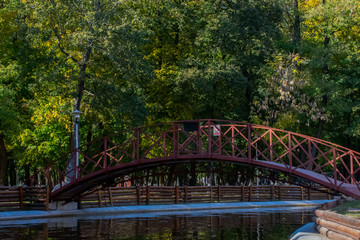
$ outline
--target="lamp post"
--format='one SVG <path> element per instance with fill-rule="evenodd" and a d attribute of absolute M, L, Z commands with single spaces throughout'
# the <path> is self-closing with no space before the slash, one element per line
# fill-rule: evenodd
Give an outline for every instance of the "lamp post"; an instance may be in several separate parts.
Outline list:
<path fill-rule="evenodd" d="M 76 111 L 71 112 L 71 116 L 72 114 L 74 117 L 74 122 L 75 130 L 74 135 L 75 139 L 74 150 L 79 148 L 80 144 L 79 127 L 79 125 L 80 115 L 84 113 L 78 110 L 74 110 Z M 79 178 L 78 177 L 78 173 L 79 159 L 78 150 L 76 150 L 75 153 L 75 179 Z"/>

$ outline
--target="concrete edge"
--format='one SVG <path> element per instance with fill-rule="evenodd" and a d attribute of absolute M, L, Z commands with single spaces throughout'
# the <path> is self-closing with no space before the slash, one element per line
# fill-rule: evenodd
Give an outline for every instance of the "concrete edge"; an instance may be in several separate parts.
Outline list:
<path fill-rule="evenodd" d="M 290 201 L 256 202 L 246 202 L 224 203 L 203 203 L 183 204 L 161 205 L 145 205 L 125 206 L 117 207 L 95 208 L 72 210 L 68 210 L 58 211 L 54 210 L 50 211 L 22 211 L 4 212 L 0 212 L 0 221 L 4 221 L 24 219 L 43 218 L 68 217 L 74 216 L 95 215 L 118 214 L 144 213 L 149 212 L 180 211 L 203 210 L 215 209 L 256 208 L 269 208 L 292 207 L 312 207 L 319 206 L 325 203 L 333 201 L 334 200 L 306 200 L 304 201 Z"/>
<path fill-rule="evenodd" d="M 307 224 L 298 229 L 290 236 L 290 240 L 325 240 L 328 238 L 326 238 L 318 232 L 315 228 L 315 223 L 311 222 Z"/>

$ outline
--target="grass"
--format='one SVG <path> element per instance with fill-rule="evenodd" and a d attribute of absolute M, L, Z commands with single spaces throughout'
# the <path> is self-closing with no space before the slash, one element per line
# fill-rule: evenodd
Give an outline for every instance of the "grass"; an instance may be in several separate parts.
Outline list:
<path fill-rule="evenodd" d="M 331 210 L 336 212 L 340 214 L 343 214 L 347 216 L 358 218 L 360 218 L 360 213 L 347 212 L 349 208 L 353 208 L 360 209 L 360 200 L 356 200 L 358 201 L 350 201 L 342 204 L 332 209 Z"/>

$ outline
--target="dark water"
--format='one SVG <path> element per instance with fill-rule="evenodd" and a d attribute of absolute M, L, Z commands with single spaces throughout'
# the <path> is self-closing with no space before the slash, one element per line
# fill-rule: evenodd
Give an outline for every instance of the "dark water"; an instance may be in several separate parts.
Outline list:
<path fill-rule="evenodd" d="M 72 218 L 65 218 L 4 222 L 0 222 L 0 239 L 64 239 L 75 240 L 82 239 L 86 240 L 95 239 L 218 239 L 275 240 L 288 239 L 293 232 L 305 224 L 311 221 L 313 214 L 313 209 L 288 208 L 280 209 L 225 210 L 197 211 L 170 213 L 133 214 L 125 215 L 99 216 Z"/>

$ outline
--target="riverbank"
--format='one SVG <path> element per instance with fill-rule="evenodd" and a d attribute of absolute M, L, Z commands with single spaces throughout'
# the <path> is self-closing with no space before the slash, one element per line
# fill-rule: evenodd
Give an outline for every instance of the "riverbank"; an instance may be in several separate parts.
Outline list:
<path fill-rule="evenodd" d="M 187 204 L 156 205 L 144 205 L 126 206 L 116 207 L 94 208 L 71 210 L 66 210 L 58 211 L 60 210 L 48 211 L 22 211 L 0 212 L 0 223 L 3 221 L 27 219 L 52 218 L 67 217 L 76 216 L 97 215 L 120 214 L 133 214 L 155 212 L 185 211 L 200 210 L 223 209 L 246 209 L 246 210 L 262 208 L 277 208 L 300 207 L 316 207 L 334 200 L 306 200 L 304 201 L 283 201 L 261 202 L 252 202 L 218 203 L 209 203 Z"/>

